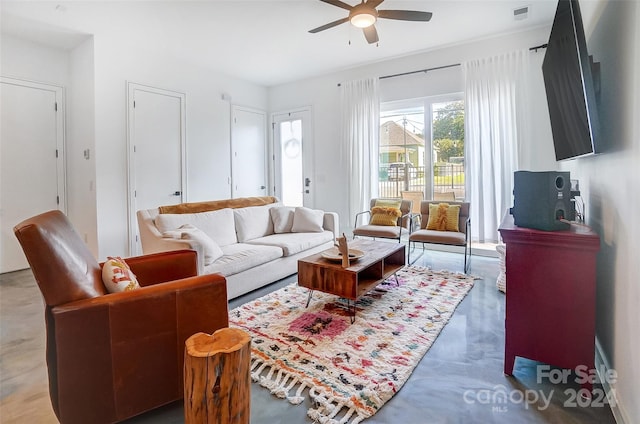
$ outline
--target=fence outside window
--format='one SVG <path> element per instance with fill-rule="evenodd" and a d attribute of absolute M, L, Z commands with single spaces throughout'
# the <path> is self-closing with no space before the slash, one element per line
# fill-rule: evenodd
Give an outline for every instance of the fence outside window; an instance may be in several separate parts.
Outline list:
<path fill-rule="evenodd" d="M 425 184 L 425 166 L 395 166 L 398 164 L 381 164 L 379 167 L 379 197 L 400 198 L 402 191 L 424 191 Z M 433 168 L 433 179 L 432 184 L 434 193 L 454 192 L 457 201 L 465 198 L 465 175 L 464 164 L 450 163 L 444 164 L 436 164 Z M 426 184 L 430 183 L 427 179 Z"/>

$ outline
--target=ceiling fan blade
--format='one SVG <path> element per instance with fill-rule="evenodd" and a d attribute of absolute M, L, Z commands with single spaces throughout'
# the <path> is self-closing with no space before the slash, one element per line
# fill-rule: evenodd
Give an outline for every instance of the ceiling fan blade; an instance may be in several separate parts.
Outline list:
<path fill-rule="evenodd" d="M 422 21 L 426 22 L 431 20 L 432 14 L 431 12 L 414 11 L 404 10 L 380 10 L 377 17 L 382 18 L 399 20 L 412 21 Z"/>
<path fill-rule="evenodd" d="M 381 4 L 384 0 L 367 0 L 366 3 L 366 5 L 372 7 L 370 8 L 375 8 Z"/>
<path fill-rule="evenodd" d="M 374 25 L 370 25 L 369 27 L 363 28 L 363 31 L 366 39 L 369 44 L 372 44 L 378 42 L 379 40 L 377 31 Z"/>
<path fill-rule="evenodd" d="M 339 0 L 319 0 L 321 1 L 338 7 L 351 11 L 351 9 L 354 7 L 350 5 L 343 2 Z"/>
<path fill-rule="evenodd" d="M 347 18 L 343 18 L 324 25 L 313 29 L 308 31 L 310 33 L 317 33 L 336 26 L 338 25 L 349 21 L 349 20 L 348 16 Z"/>

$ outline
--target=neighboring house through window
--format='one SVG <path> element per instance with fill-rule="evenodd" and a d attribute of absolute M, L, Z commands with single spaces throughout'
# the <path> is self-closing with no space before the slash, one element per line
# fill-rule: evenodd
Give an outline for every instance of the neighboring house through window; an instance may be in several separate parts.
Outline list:
<path fill-rule="evenodd" d="M 464 104 L 461 94 L 387 102 L 381 105 L 379 153 L 379 196 L 384 197 L 402 197 L 402 191 L 415 191 L 422 192 L 425 199 L 454 198 L 459 201 L 465 199 L 464 124 Z"/>

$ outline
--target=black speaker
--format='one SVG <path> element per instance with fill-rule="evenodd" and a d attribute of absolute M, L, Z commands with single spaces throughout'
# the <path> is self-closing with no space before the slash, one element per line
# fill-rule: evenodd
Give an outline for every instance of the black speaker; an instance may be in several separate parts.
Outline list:
<path fill-rule="evenodd" d="M 514 174 L 514 206 L 512 210 L 515 226 L 530 228 L 548 231 L 565 230 L 571 226 L 567 223 L 559 220 L 575 220 L 575 213 L 571 199 L 571 188 L 570 173 L 553 171 L 543 172 L 517 171 Z"/>

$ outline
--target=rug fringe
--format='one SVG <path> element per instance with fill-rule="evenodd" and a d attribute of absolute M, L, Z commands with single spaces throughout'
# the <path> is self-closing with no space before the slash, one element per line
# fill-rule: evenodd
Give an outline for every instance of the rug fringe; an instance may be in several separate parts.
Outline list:
<path fill-rule="evenodd" d="M 275 366 L 271 365 L 260 359 L 254 358 L 251 362 L 251 377 L 252 381 L 258 383 L 263 387 L 269 389 L 271 393 L 279 398 L 286 399 L 292 404 L 296 405 L 302 403 L 305 398 L 302 394 L 305 389 L 309 387 L 306 382 L 302 381 L 296 376 L 288 373 L 281 369 L 277 370 Z M 310 408 L 306 414 L 317 423 L 326 424 L 357 424 L 367 417 L 358 414 L 355 408 L 350 407 L 343 402 L 339 402 L 333 397 L 328 398 L 311 387 L 309 390 L 309 396 L 313 401 L 315 407 Z M 292 396 L 288 396 L 292 389 L 297 386 L 296 393 Z M 266 368 L 270 368 L 265 376 L 261 375 Z M 334 418 L 343 410 L 343 414 L 339 419 Z"/>
<path fill-rule="evenodd" d="M 317 394 L 315 390 L 311 387 L 309 394 L 317 406 L 308 410 L 307 415 L 317 423 L 326 424 L 357 424 L 367 417 L 357 414 L 355 407 L 348 407 L 344 402 L 337 402 L 334 397 L 327 397 L 321 394 Z M 348 408 L 344 414 L 340 419 L 334 419 L 344 408 Z M 351 420 L 355 412 L 356 416 Z"/>

